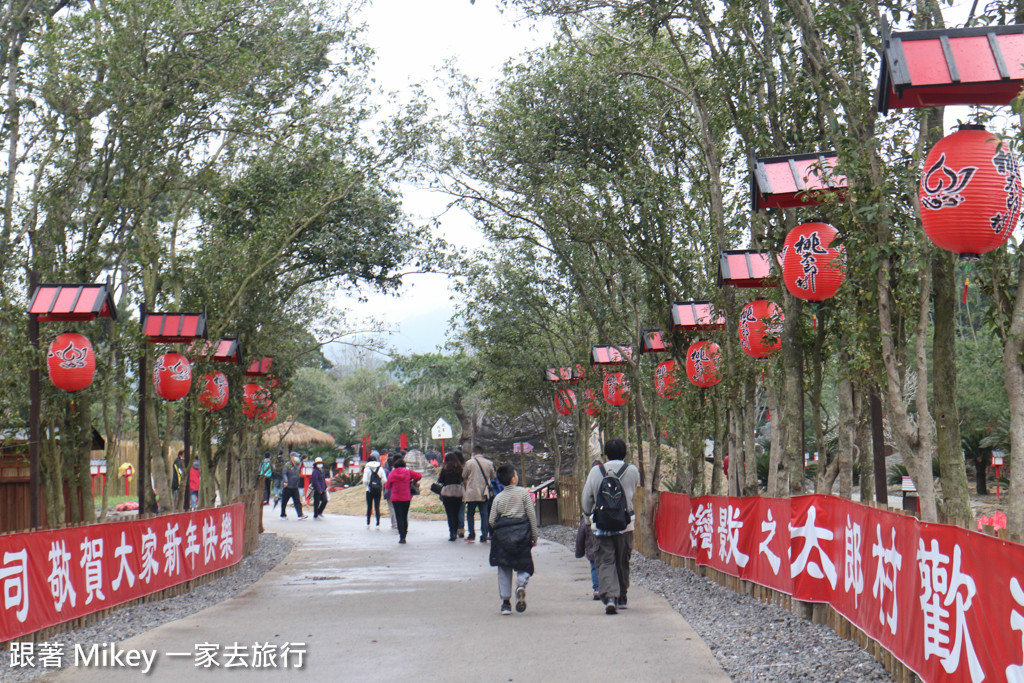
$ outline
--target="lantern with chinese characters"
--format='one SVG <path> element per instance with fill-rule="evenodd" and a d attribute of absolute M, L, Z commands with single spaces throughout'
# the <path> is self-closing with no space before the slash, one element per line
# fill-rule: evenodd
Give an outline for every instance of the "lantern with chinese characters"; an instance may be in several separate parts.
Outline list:
<path fill-rule="evenodd" d="M 556 392 L 554 399 L 554 406 L 557 413 L 564 416 L 570 415 L 576 406 L 576 399 L 574 391 L 570 389 L 562 389 Z"/>
<path fill-rule="evenodd" d="M 784 318 L 781 308 L 773 302 L 763 299 L 757 299 L 747 304 L 742 310 L 739 322 L 739 337 L 743 351 L 749 356 L 756 358 L 764 358 L 781 348 L 781 339 L 782 325 Z"/>
<path fill-rule="evenodd" d="M 624 374 L 620 372 L 612 372 L 606 374 L 603 383 L 603 394 L 606 402 L 613 406 L 619 407 L 627 403 L 629 396 L 629 386 Z"/>
<path fill-rule="evenodd" d="M 687 351 L 686 358 L 686 367 L 688 380 L 697 387 L 708 388 L 720 382 L 721 378 L 718 372 L 720 349 L 718 345 L 712 342 L 700 341 L 691 344 Z"/>
<path fill-rule="evenodd" d="M 163 399 L 170 401 L 176 401 L 187 395 L 191 386 L 192 374 L 190 362 L 184 355 L 174 352 L 164 354 L 158 358 L 153 371 L 153 381 L 156 394 Z"/>
<path fill-rule="evenodd" d="M 95 355 L 90 340 L 82 334 L 68 332 L 58 335 L 49 346 L 47 358 L 48 373 L 51 381 L 56 387 L 68 392 L 74 392 L 88 387 L 92 382 L 95 371 Z"/>
<path fill-rule="evenodd" d="M 667 360 L 658 364 L 655 369 L 655 390 L 659 397 L 667 399 L 674 399 L 682 392 L 678 385 L 676 374 L 678 364 L 673 360 Z"/>
<path fill-rule="evenodd" d="M 271 400 L 269 391 L 255 383 L 245 384 L 243 391 L 243 412 L 246 417 L 250 419 L 261 419 L 267 422 L 272 421 L 276 416 L 276 404 Z"/>
<path fill-rule="evenodd" d="M 596 417 L 600 415 L 600 407 L 597 401 L 597 395 L 595 389 L 584 389 L 584 409 L 587 415 L 591 417 Z"/>
<path fill-rule="evenodd" d="M 204 376 L 205 386 L 204 390 L 198 397 L 199 401 L 207 410 L 214 411 L 220 410 L 226 406 L 229 396 L 229 386 L 227 377 L 224 373 L 219 371 L 212 373 L 208 373 Z"/>
<path fill-rule="evenodd" d="M 1000 247 L 1006 242 L 1018 222 L 1022 198 L 1022 185 L 1017 157 L 1008 145 L 980 126 L 962 126 L 960 130 L 940 140 L 930 151 L 925 162 L 919 189 L 919 200 L 922 225 L 929 239 L 937 246 L 969 259 Z"/>
<path fill-rule="evenodd" d="M 807 223 L 798 226 L 788 233 L 782 255 L 783 279 L 788 290 L 794 297 L 809 301 L 823 301 L 835 295 L 839 287 L 845 279 L 845 252 L 842 245 L 830 246 L 838 233 L 832 226 L 824 223 Z"/>

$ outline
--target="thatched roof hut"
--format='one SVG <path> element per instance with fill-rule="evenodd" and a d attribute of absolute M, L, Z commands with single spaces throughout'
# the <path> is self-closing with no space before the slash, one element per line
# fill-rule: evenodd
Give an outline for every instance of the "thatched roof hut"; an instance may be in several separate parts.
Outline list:
<path fill-rule="evenodd" d="M 262 442 L 265 446 L 272 447 L 284 446 L 289 447 L 301 445 L 335 445 L 334 436 L 304 424 L 297 422 L 291 417 L 282 422 L 266 429 L 262 432 Z"/>

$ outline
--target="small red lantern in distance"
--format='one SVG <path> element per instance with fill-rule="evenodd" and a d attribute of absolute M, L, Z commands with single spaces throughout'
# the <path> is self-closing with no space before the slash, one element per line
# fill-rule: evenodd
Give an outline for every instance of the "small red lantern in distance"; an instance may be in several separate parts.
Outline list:
<path fill-rule="evenodd" d="M 596 400 L 597 396 L 595 389 L 584 389 L 585 408 L 584 409 L 587 414 L 592 417 L 596 417 L 600 415 L 600 407 Z"/>
<path fill-rule="evenodd" d="M 656 392 L 659 397 L 667 399 L 674 399 L 681 393 L 676 376 L 677 366 L 677 362 L 673 360 L 668 360 L 660 363 L 656 366 L 654 379 Z"/>
<path fill-rule="evenodd" d="M 824 223 L 807 223 L 798 226 L 788 233 L 782 255 L 783 279 L 788 290 L 794 297 L 809 301 L 823 301 L 835 295 L 839 287 L 845 279 L 845 252 L 842 245 L 830 246 L 838 233 L 832 226 Z"/>
<path fill-rule="evenodd" d="M 942 139 L 933 147 L 926 158 L 919 188 L 919 200 L 922 225 L 929 239 L 938 247 L 958 254 L 963 258 L 975 258 L 1004 244 L 1017 224 L 1021 208 L 1022 190 L 1018 159 L 1010 147 L 980 126 L 963 126 L 960 130 Z"/>
<path fill-rule="evenodd" d="M 554 399 L 554 407 L 557 413 L 564 416 L 570 415 L 576 406 L 576 399 L 574 391 L 570 389 L 562 389 L 556 392 Z"/>
<path fill-rule="evenodd" d="M 192 375 L 190 362 L 184 355 L 174 352 L 169 352 L 159 357 L 153 371 L 153 381 L 156 394 L 167 401 L 176 401 L 187 395 L 191 386 Z"/>
<path fill-rule="evenodd" d="M 47 358 L 48 372 L 51 382 L 58 388 L 68 392 L 74 392 L 88 387 L 92 382 L 95 371 L 95 356 L 90 340 L 82 334 L 68 332 L 58 335 L 49 346 Z"/>
<path fill-rule="evenodd" d="M 689 381 L 696 386 L 702 388 L 708 388 L 715 385 L 721 381 L 718 371 L 720 355 L 720 348 L 716 343 L 704 341 L 692 343 L 686 353 L 686 368 Z"/>
<path fill-rule="evenodd" d="M 784 317 L 781 308 L 773 302 L 763 299 L 758 299 L 749 303 L 742 309 L 739 324 L 739 337 L 744 353 L 754 358 L 763 358 L 767 356 L 781 348 L 781 334 Z"/>
<path fill-rule="evenodd" d="M 629 387 L 624 374 L 620 372 L 613 372 L 605 375 L 603 383 L 603 394 L 606 402 L 613 406 L 619 407 L 627 403 L 629 395 Z"/>
<path fill-rule="evenodd" d="M 205 384 L 205 388 L 203 392 L 198 395 L 199 402 L 207 409 L 211 411 L 218 411 L 225 407 L 228 401 L 229 395 L 229 386 L 227 377 L 224 373 L 219 371 L 212 373 L 208 373 L 204 376 Z"/>

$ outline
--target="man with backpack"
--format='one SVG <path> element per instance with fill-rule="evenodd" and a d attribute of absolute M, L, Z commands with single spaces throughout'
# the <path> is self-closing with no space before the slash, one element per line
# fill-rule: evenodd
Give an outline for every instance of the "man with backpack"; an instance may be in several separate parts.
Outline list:
<path fill-rule="evenodd" d="M 378 459 L 377 450 L 369 456 L 369 460 L 364 467 L 362 481 L 366 488 L 366 510 L 367 526 L 370 527 L 371 512 L 375 512 L 376 526 L 380 527 L 380 502 L 387 476 Z M 391 519 L 394 523 L 394 515 Z"/>
<path fill-rule="evenodd" d="M 621 439 L 611 439 L 604 446 L 605 464 L 597 463 L 590 472 L 584 486 L 582 496 L 582 509 L 585 514 L 592 516 L 592 528 L 597 544 L 595 559 L 598 574 L 599 594 L 607 614 L 613 615 L 627 607 L 627 593 L 629 585 L 629 564 L 633 546 L 634 517 L 633 512 L 633 497 L 640 480 L 639 472 L 634 465 L 625 463 L 626 445 Z"/>

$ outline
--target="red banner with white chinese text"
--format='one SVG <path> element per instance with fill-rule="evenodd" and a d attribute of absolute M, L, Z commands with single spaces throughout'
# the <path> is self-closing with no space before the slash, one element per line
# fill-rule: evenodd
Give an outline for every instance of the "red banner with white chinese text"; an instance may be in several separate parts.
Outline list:
<path fill-rule="evenodd" d="M 922 523 L 911 517 L 884 511 L 832 496 L 812 495 L 789 499 L 701 497 L 662 493 L 655 528 L 659 547 L 666 553 L 693 558 L 698 563 L 789 594 L 803 601 L 828 603 L 927 681 L 999 681 L 1024 682 L 1024 546 L 953 526 Z"/>
<path fill-rule="evenodd" d="M 168 588 L 211 572 L 234 565 L 242 559 L 244 536 L 244 503 L 223 507 L 133 521 L 91 525 L 57 530 L 20 533 L 0 537 L 0 643 Z"/>

